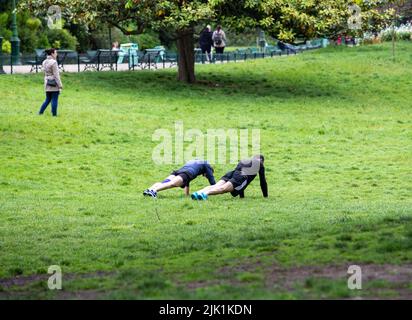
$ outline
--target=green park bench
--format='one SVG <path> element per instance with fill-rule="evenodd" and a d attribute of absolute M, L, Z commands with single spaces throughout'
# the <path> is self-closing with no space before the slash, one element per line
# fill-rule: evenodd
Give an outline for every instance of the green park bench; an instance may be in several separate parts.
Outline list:
<path fill-rule="evenodd" d="M 306 46 L 308 50 L 313 49 L 317 49 L 322 47 L 322 39 L 313 39 L 315 40 L 310 40 L 306 42 Z"/>
<path fill-rule="evenodd" d="M 87 57 L 79 57 L 79 62 L 85 65 L 83 71 L 92 70 L 101 71 L 107 68 L 111 70 L 117 69 L 118 54 L 119 52 L 115 50 L 103 49 L 97 50 L 91 50 L 87 51 Z"/>
<path fill-rule="evenodd" d="M 268 45 L 270 46 L 266 46 L 265 50 L 268 55 L 272 56 L 276 55 L 280 55 L 282 54 L 282 50 L 279 49 L 278 46 Z"/>
<path fill-rule="evenodd" d="M 84 69 L 83 71 L 91 70 L 92 69 L 96 71 L 97 69 L 97 50 L 88 50 L 87 52 L 87 56 L 83 57 L 80 57 L 79 62 L 83 64 L 84 64 Z"/>
<path fill-rule="evenodd" d="M 43 62 L 46 58 L 46 54 L 45 49 L 35 49 L 35 52 L 34 59 L 30 60 L 27 61 L 28 64 L 31 65 L 30 73 L 35 71 L 37 72 L 42 69 L 42 64 Z"/>
<path fill-rule="evenodd" d="M 165 52 L 165 53 L 162 58 L 163 60 L 162 62 L 165 64 L 169 64 L 169 67 L 172 67 L 177 65 L 178 61 L 178 57 L 177 53 L 170 52 L 172 53 Z"/>
<path fill-rule="evenodd" d="M 152 48 L 154 49 L 145 49 L 142 53 L 142 51 L 138 52 L 138 63 L 134 66 L 138 66 L 142 69 L 150 69 L 152 68 L 156 69 L 158 68 L 157 64 L 163 61 L 162 58 L 164 51 L 163 49 L 158 49 Z"/>

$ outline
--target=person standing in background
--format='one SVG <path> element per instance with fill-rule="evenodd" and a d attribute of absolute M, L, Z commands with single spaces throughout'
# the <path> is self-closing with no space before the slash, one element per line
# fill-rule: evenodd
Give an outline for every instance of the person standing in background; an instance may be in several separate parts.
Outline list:
<path fill-rule="evenodd" d="M 119 51 L 120 49 L 119 44 L 120 43 L 116 41 L 112 43 L 112 47 L 111 50 L 114 51 Z"/>
<path fill-rule="evenodd" d="M 51 101 L 52 109 L 52 114 L 55 118 L 57 116 L 58 100 L 60 92 L 63 88 L 63 86 L 60 77 L 57 59 L 58 54 L 56 49 L 52 48 L 46 50 L 47 57 L 44 61 L 42 65 L 45 73 L 44 84 L 46 95 L 46 99 L 40 108 L 39 115 L 42 115 Z"/>
<path fill-rule="evenodd" d="M 225 33 L 220 25 L 218 25 L 216 31 L 213 32 L 213 37 L 212 35 L 213 43 L 214 46 L 216 50 L 217 55 L 218 54 L 222 54 L 224 53 L 224 49 L 227 41 Z"/>
<path fill-rule="evenodd" d="M 208 25 L 201 33 L 200 35 L 199 44 L 202 51 L 202 54 L 206 54 L 206 59 L 207 61 L 211 61 L 211 49 L 213 45 L 212 34 L 210 25 Z"/>

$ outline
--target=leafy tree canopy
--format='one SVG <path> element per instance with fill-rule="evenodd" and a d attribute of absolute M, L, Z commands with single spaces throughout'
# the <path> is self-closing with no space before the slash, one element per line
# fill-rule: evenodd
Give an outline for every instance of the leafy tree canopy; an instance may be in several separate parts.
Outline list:
<path fill-rule="evenodd" d="M 225 27 L 241 32 L 247 28 L 260 28 L 267 31 L 273 37 L 287 41 L 292 41 L 298 38 L 331 37 L 341 33 L 354 32 L 348 28 L 348 18 L 353 14 L 348 9 L 350 5 L 356 3 L 361 9 L 361 31 L 382 26 L 387 23 L 390 12 L 381 9 L 386 4 L 395 0 L 241 0 L 196 0 L 192 1 L 180 0 L 116 0 L 112 1 L 102 0 L 85 1 L 81 0 L 21 0 L 20 5 L 33 11 L 38 15 L 46 16 L 48 5 L 59 5 L 66 20 L 74 23 L 92 25 L 99 21 L 115 26 L 128 35 L 141 33 L 146 29 L 157 30 L 168 30 L 177 40 L 179 52 L 179 69 L 184 69 L 179 75 L 179 79 L 190 82 L 194 81 L 193 35 L 195 26 L 213 22 L 219 22 Z"/>

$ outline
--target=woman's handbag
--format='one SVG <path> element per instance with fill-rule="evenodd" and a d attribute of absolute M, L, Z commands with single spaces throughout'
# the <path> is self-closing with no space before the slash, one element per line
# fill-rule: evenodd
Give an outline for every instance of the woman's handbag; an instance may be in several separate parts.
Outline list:
<path fill-rule="evenodd" d="M 58 85 L 57 81 L 54 79 L 47 79 L 47 86 L 53 87 L 57 87 Z"/>

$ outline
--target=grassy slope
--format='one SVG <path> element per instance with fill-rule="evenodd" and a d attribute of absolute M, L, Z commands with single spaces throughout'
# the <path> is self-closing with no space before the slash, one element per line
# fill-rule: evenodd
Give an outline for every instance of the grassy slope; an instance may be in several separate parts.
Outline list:
<path fill-rule="evenodd" d="M 45 273 L 50 264 L 61 265 L 65 273 L 89 273 L 97 271 L 117 271 L 116 275 L 95 279 L 80 279 L 63 282 L 67 291 L 92 290 L 110 297 L 135 298 L 270 298 L 329 297 L 350 295 L 344 282 L 333 281 L 327 285 L 309 285 L 310 291 L 298 285 L 293 291 L 265 283 L 265 265 L 287 266 L 362 263 L 410 263 L 412 259 L 411 143 L 412 59 L 410 43 L 402 43 L 398 63 L 391 62 L 389 47 L 379 46 L 347 49 L 328 49 L 287 58 L 234 64 L 198 67 L 199 84 L 191 86 L 175 83 L 173 70 L 156 72 L 63 74 L 66 91 L 61 95 L 60 118 L 35 116 L 43 96 L 40 75 L 19 75 L 0 78 L 0 278 Z M 152 133 L 159 127 L 173 130 L 175 120 L 183 120 L 186 128 L 198 128 L 205 132 L 209 128 L 261 128 L 262 151 L 267 159 L 270 199 L 262 199 L 257 181 L 250 186 L 243 201 L 224 195 L 203 203 L 184 199 L 180 190 L 169 191 L 156 202 L 141 197 L 141 191 L 151 183 L 164 177 L 174 166 L 154 167 L 150 156 L 156 143 L 151 141 Z M 44 281 L 24 289 L 12 288 L 12 296 L 52 297 L 53 293 L 44 289 Z M 234 267 L 245 263 L 257 265 L 250 271 Z M 216 169 L 218 177 L 232 167 L 219 165 Z M 192 187 L 200 187 L 206 183 L 199 178 Z"/>

